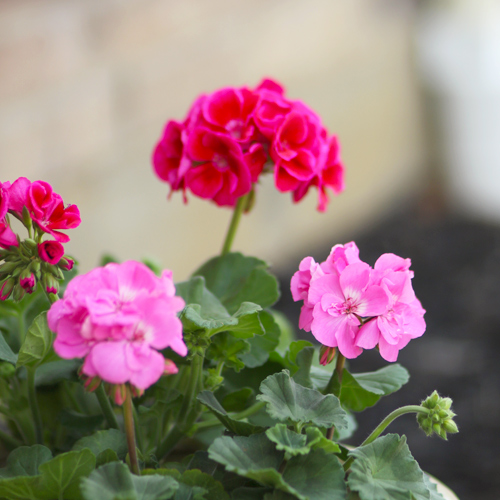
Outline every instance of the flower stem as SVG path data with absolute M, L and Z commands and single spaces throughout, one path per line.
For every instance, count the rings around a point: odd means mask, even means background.
M 337 397 L 340 397 L 342 382 L 342 376 L 346 358 L 338 351 L 338 355 L 336 365 L 331 377 L 324 391 L 325 394 L 333 394 Z M 334 432 L 335 428 L 332 425 L 327 431 L 326 436 L 329 440 L 333 439 Z
M 7 448 L 9 451 L 23 445 L 23 443 L 14 437 L 0 429 L 0 439 Z
M 369 444 L 373 442 L 388 426 L 393 421 L 400 416 L 410 413 L 421 413 L 428 414 L 430 410 L 421 406 L 413 405 L 408 405 L 397 409 L 390 413 L 372 432 L 363 442 L 360 446 L 364 446 Z M 347 471 L 350 467 L 355 458 L 349 457 L 347 461 L 344 464 L 344 470 Z
M 239 223 L 242 214 L 244 209 L 247 202 L 248 194 L 239 198 L 235 207 L 233 213 L 231 220 L 225 239 L 223 247 L 221 252 L 221 256 L 223 256 L 230 252 L 232 245 Z
M 130 389 L 127 384 L 125 388 L 126 392 L 126 396 L 123 408 L 124 415 L 125 429 L 129 454 L 131 472 L 139 476 L 140 474 L 136 445 L 135 432 L 133 410 L 133 406 L 132 397 Z
M 105 417 L 110 428 L 119 429 L 119 427 L 117 419 L 107 395 L 106 396 L 102 382 L 95 391 L 95 393 L 102 411 Z
M 35 380 L 36 368 L 32 367 L 27 367 L 28 398 L 30 407 L 32 412 L 33 419 L 35 432 L 36 444 L 43 444 L 43 435 L 41 415 L 40 412 L 36 396 L 35 384 Z
M 156 456 L 160 459 L 167 455 L 186 433 L 191 428 L 199 413 L 192 411 L 196 403 L 195 398 L 202 374 L 204 358 L 204 353 L 200 354 L 196 353 L 193 358 L 189 378 L 188 385 L 175 424 L 166 437 L 159 445 L 157 449 Z

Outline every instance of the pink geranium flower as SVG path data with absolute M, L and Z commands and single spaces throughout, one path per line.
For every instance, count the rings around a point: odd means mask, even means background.
M 48 313 L 48 325 L 56 334 L 54 349 L 59 356 L 66 359 L 85 357 L 82 373 L 90 377 L 97 377 L 111 384 L 129 383 L 139 389 L 145 389 L 155 383 L 165 371 L 171 373 L 174 369 L 171 361 L 167 361 L 158 350 L 169 347 L 182 356 L 188 353 L 182 337 L 182 325 L 176 314 L 184 307 L 184 301 L 176 295 L 171 271 L 164 271 L 160 279 L 142 263 L 129 261 L 122 264 L 109 264 L 73 279 L 69 284 L 62 299 L 54 303 Z
M 292 278 L 291 285 L 292 296 L 295 301 L 303 301 L 299 323 L 299 327 L 312 333 L 317 340 L 327 347 L 338 347 L 341 354 L 348 358 L 355 358 L 365 349 L 378 348 L 383 358 L 389 361 L 396 361 L 399 351 L 412 339 L 421 336 L 425 331 L 426 326 L 423 318 L 425 311 L 416 297 L 411 284 L 413 273 L 410 269 L 411 261 L 392 254 L 384 254 L 377 261 L 373 269 L 359 259 L 359 250 L 353 241 L 345 245 L 334 245 L 328 258 L 319 265 L 309 256 L 301 261 L 299 269 Z
M 356 343 L 356 337 L 361 323 L 360 318 L 368 316 L 377 316 L 386 310 L 389 298 L 382 287 L 375 285 L 369 286 L 370 268 L 367 264 L 361 262 L 348 265 L 340 275 L 334 274 L 328 274 L 312 278 L 308 296 L 309 303 L 314 304 L 311 332 L 318 341 L 329 347 L 338 347 L 340 352 L 347 358 L 355 358 L 363 351 Z

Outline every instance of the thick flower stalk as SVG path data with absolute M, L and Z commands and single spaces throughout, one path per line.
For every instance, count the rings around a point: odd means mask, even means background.
M 291 192 L 294 202 L 299 202 L 313 185 L 318 189 L 318 211 L 325 211 L 328 203 L 327 188 L 338 194 L 344 189 L 344 168 L 340 159 L 338 142 L 336 136 L 329 136 L 318 115 L 300 101 L 291 100 L 285 97 L 283 86 L 271 80 L 264 80 L 255 88 L 226 88 L 197 97 L 183 122 L 168 121 L 154 151 L 152 160 L 155 172 L 160 179 L 170 184 L 171 191 L 183 191 L 185 202 L 187 189 L 199 197 L 211 200 L 220 206 L 235 206 L 239 198 L 251 192 L 263 173 L 273 170 L 276 189 L 282 192 Z
M 299 323 L 299 327 L 310 332 L 322 345 L 332 348 L 338 348 L 340 355 L 351 359 L 360 355 L 363 349 L 378 348 L 382 357 L 388 361 L 396 361 L 399 351 L 412 339 L 420 336 L 425 332 L 424 310 L 414 293 L 411 282 L 414 273 L 410 269 L 411 261 L 392 254 L 384 254 L 378 259 L 373 268 L 359 259 L 359 250 L 353 241 L 345 245 L 334 245 L 328 258 L 319 265 L 310 256 L 303 259 L 291 282 L 292 295 L 295 301 L 303 301 Z

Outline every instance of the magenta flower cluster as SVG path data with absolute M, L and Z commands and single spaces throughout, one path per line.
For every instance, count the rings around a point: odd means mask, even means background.
M 149 268 L 140 262 L 128 261 L 121 264 L 112 263 L 74 278 L 68 285 L 62 299 L 53 304 L 47 315 L 49 328 L 57 334 L 54 344 L 54 350 L 62 359 L 85 358 L 81 373 L 92 378 L 97 377 L 111 384 L 129 384 L 142 391 L 157 381 L 163 373 L 176 373 L 177 369 L 172 361 L 166 359 L 157 351 L 169 347 L 183 357 L 188 353 L 182 337 L 182 324 L 175 314 L 184 308 L 184 300 L 176 295 L 171 271 L 164 271 L 161 277 L 157 277 Z
M 382 357 L 388 361 L 396 361 L 400 349 L 406 346 L 411 339 L 419 337 L 424 333 L 426 326 L 423 318 L 425 311 L 416 297 L 412 285 L 413 273 L 410 269 L 411 261 L 392 254 L 384 254 L 376 262 L 373 268 L 359 259 L 359 251 L 355 243 L 351 242 L 345 245 L 335 245 L 328 257 L 323 263 L 316 263 L 312 257 L 307 257 L 301 261 L 299 269 L 292 278 L 291 283 L 292 296 L 295 301 L 303 301 L 299 323 L 299 327 L 311 333 L 324 346 L 338 348 L 341 354 L 347 358 L 355 358 L 360 355 L 363 349 L 378 348 Z
M 262 81 L 255 89 L 229 87 L 197 98 L 183 122 L 169 121 L 153 153 L 153 166 L 158 177 L 171 185 L 171 191 L 182 191 L 186 201 L 186 190 L 190 190 L 196 196 L 214 201 L 218 206 L 234 206 L 238 198 L 250 192 L 262 173 L 274 167 L 275 187 L 282 192 L 292 192 L 294 202 L 300 201 L 306 194 L 311 186 L 316 186 L 319 194 L 318 211 L 325 211 L 328 203 L 327 187 L 337 194 L 344 190 L 344 168 L 340 159 L 338 142 L 336 136 L 329 136 L 318 115 L 302 102 L 285 98 L 283 86 L 269 79 Z

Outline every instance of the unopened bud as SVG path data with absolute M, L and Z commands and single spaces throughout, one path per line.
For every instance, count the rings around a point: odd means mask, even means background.
M 89 377 L 84 383 L 84 387 L 88 392 L 92 392 L 96 390 L 100 385 L 102 380 L 98 377 Z
M 14 288 L 12 295 L 13 300 L 16 302 L 20 302 L 26 293 L 25 289 L 21 286 L 18 283 Z
M 417 422 L 427 435 L 435 434 L 439 435 L 442 439 L 447 440 L 447 433 L 458 433 L 458 428 L 452 418 L 455 417 L 455 413 L 451 409 L 452 400 L 449 398 L 441 398 L 435 390 L 432 395 L 422 402 L 421 406 L 427 410 L 427 413 L 417 413 Z
M 42 279 L 42 283 L 43 287 L 47 293 L 57 294 L 59 291 L 59 287 L 60 289 L 59 283 L 55 277 L 51 274 L 48 273 L 43 275 Z
M 10 260 L 6 262 L 0 266 L 0 273 L 5 274 L 11 274 L 16 270 L 20 263 L 20 261 L 16 258 L 17 259 L 12 261 Z
M 335 347 L 330 347 L 323 345 L 322 345 L 320 349 L 319 357 L 319 361 L 322 366 L 325 366 L 331 363 L 335 357 L 336 349 Z
M 15 374 L 16 370 L 15 366 L 8 362 L 0 362 L 0 378 L 7 379 L 11 378 L 14 374 Z
M 21 273 L 19 277 L 19 284 L 25 292 L 31 294 L 35 287 L 36 283 L 35 276 L 29 267 L 24 269 Z
M 119 384 L 117 385 L 111 385 L 110 388 L 110 395 L 114 400 L 117 405 L 121 406 L 125 402 L 126 396 L 126 385 L 124 384 Z
M 165 375 L 170 375 L 178 373 L 178 369 L 174 362 L 169 359 L 165 359 L 165 363 L 164 372 Z
M 26 228 L 28 228 L 28 229 L 32 227 L 32 220 L 30 216 L 29 211 L 26 206 L 23 206 L 22 215 L 22 221 Z
M 70 271 L 74 266 L 74 260 L 66 256 L 62 258 L 61 259 L 58 264 L 60 268 L 66 271 Z
M 7 279 L 0 285 L 0 300 L 4 300 L 8 299 L 12 292 L 16 284 L 16 280 L 12 277 Z

